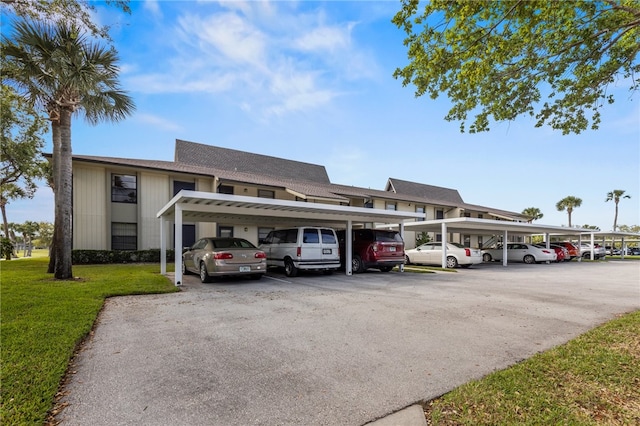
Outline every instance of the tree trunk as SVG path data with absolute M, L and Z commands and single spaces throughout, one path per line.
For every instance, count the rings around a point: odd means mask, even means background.
M 617 227 L 618 208 L 618 200 L 614 200 L 615 204 L 615 213 L 613 227 L 613 232 L 615 232 Z
M 50 258 L 47 270 L 47 273 L 52 274 L 54 273 L 55 269 L 55 249 L 56 237 L 55 226 L 54 229 L 51 242 L 49 248 L 49 256 Z
M 3 198 L 1 199 L 0 200 L 0 210 L 2 214 L 3 224 L 4 235 L 6 239 L 10 240 L 10 237 L 8 223 L 6 215 L 6 202 L 4 198 Z M 10 250 L 8 250 L 5 254 L 5 259 L 7 260 L 11 260 L 11 256 L 12 254 Z
M 54 192 L 55 198 L 54 248 L 55 258 L 54 274 L 56 279 L 69 279 L 73 278 L 72 269 L 72 259 L 71 255 L 72 249 L 72 222 L 72 161 L 71 138 L 71 110 L 62 108 L 60 112 L 59 131 L 59 143 L 57 149 L 54 142 L 54 184 L 56 188 Z

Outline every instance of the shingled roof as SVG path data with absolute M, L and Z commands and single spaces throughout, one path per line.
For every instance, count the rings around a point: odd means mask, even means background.
M 222 170 L 249 173 L 277 178 L 283 180 L 302 179 L 306 181 L 327 184 L 331 183 L 324 166 L 251 153 L 176 139 L 175 158 L 176 163 L 182 163 Z
M 464 204 L 462 198 L 457 190 L 418 183 L 393 178 L 389 178 L 386 190 L 401 195 L 409 195 L 429 200 L 450 203 L 457 205 Z

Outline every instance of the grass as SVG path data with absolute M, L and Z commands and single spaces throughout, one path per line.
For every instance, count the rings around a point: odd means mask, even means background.
M 640 310 L 616 319 L 590 331 L 566 344 L 535 356 L 510 368 L 492 374 L 482 379 L 468 383 L 425 405 L 426 421 L 431 425 L 494 425 L 498 424 L 543 425 L 557 424 L 568 425 L 623 425 L 640 424 Z
M 160 265 L 119 265 L 73 266 L 74 275 L 82 278 L 71 281 L 56 281 L 46 271 L 48 263 L 47 256 L 1 262 L 0 267 L 0 305 L 1 337 L 0 359 L 2 363 L 2 392 L 0 398 L 0 423 L 13 425 L 24 424 L 43 424 L 54 403 L 54 399 L 76 347 L 91 330 L 105 299 L 111 296 L 173 292 L 177 290 L 170 281 L 159 273 Z

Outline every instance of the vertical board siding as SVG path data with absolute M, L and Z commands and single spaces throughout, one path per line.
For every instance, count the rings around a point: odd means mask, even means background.
M 104 168 L 94 167 L 90 168 L 75 166 L 73 172 L 73 247 L 75 249 L 100 250 L 109 249 L 106 224 L 107 220 L 107 197 L 106 172 Z
M 157 212 L 171 199 L 170 179 L 168 175 L 145 173 L 140 173 L 138 185 L 139 190 L 138 197 L 140 219 L 138 228 L 139 242 L 139 249 L 155 249 L 160 247 L 160 220 L 156 216 Z

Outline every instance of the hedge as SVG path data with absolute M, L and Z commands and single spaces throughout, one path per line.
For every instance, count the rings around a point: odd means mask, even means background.
M 84 264 L 103 264 L 126 263 L 160 263 L 160 249 L 152 249 L 148 250 L 127 251 L 95 250 L 72 250 L 72 263 L 77 265 Z M 166 261 L 171 262 L 175 261 L 174 250 L 166 250 Z

